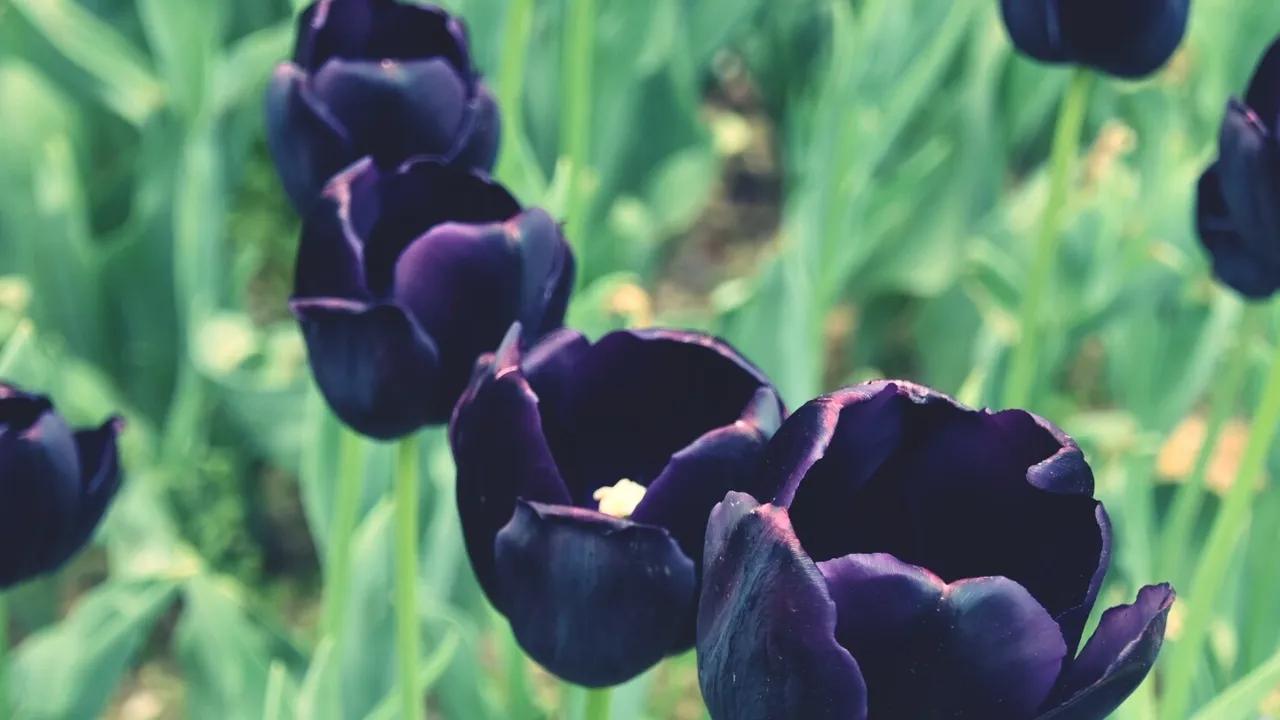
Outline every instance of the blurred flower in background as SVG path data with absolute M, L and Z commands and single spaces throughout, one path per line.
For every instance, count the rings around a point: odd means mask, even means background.
M 316 382 L 339 418 L 360 432 L 376 438 L 400 437 L 426 424 L 444 423 L 467 382 L 476 358 L 497 346 L 511 323 L 519 320 L 529 343 L 561 325 L 575 274 L 573 256 L 555 221 L 541 209 L 524 210 L 503 187 L 476 173 L 425 160 L 412 162 L 397 171 L 384 171 L 367 159 L 335 177 L 305 223 L 298 258 L 295 292 L 291 307 L 302 325 Z
M 72 431 L 45 396 L 26 393 L 11 385 L 0 382 L 0 486 L 4 489 L 0 507 L 0 587 L 7 587 L 57 569 L 88 542 L 120 484 L 116 439 L 121 423 L 113 417 L 98 428 Z
M 1198 190 L 1197 227 L 1203 244 L 1211 256 L 1215 274 L 1225 283 L 1250 299 L 1264 299 L 1280 289 L 1280 146 L 1277 142 L 1277 133 L 1280 129 L 1280 44 L 1279 40 L 1266 53 L 1254 74 L 1244 101 L 1232 100 L 1228 102 L 1221 132 L 1219 158 L 1202 176 Z
M 382 169 L 392 169 L 411 157 L 428 156 L 465 167 L 490 170 L 498 153 L 499 119 L 495 101 L 473 67 L 463 23 L 437 7 L 404 4 L 388 0 L 320 0 L 301 14 L 293 61 L 280 64 L 272 78 L 267 95 L 267 138 L 283 182 L 296 208 L 304 214 L 330 177 L 357 159 L 370 155 Z
M 769 381 L 734 349 L 708 335 L 655 329 L 613 332 L 592 345 L 577 331 L 560 330 L 521 356 L 515 328 L 496 354 L 482 360 L 450 426 L 458 474 L 458 502 L 469 555 L 478 578 L 493 604 L 508 617 L 519 643 L 539 663 L 566 680 L 588 686 L 611 686 L 636 676 L 664 657 L 693 645 L 699 573 L 708 512 L 728 491 L 748 486 L 766 442 L 780 422 L 784 407 Z
M 1080 64 L 1119 77 L 1136 79 L 1150 74 L 1164 65 L 1175 52 L 1186 31 L 1191 0 L 1000 0 L 1003 16 L 1012 41 L 1020 51 L 1041 62 Z
M 698 623 L 699 679 L 713 718 L 737 720 L 847 718 L 908 719 L 927 717 L 1023 720 L 1042 718 L 1102 720 L 1134 690 L 1154 664 L 1174 592 L 1166 585 L 1144 587 L 1135 604 L 1109 609 L 1079 655 L 1076 650 L 1109 565 L 1112 535 L 1106 511 L 1093 497 L 1093 475 L 1076 443 L 1056 428 L 1024 411 L 973 411 L 927 388 L 903 382 L 878 381 L 846 389 L 807 403 L 782 425 L 767 449 L 758 495 L 774 498 L 764 506 L 747 494 L 732 493 L 714 511 L 708 524 L 704 584 Z

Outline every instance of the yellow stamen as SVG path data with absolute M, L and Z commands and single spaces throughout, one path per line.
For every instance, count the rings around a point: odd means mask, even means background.
M 594 492 L 592 497 L 599 505 L 599 512 L 618 518 L 627 518 L 632 514 L 643 498 L 646 491 L 645 487 L 627 478 L 623 478 L 613 485 L 599 488 Z

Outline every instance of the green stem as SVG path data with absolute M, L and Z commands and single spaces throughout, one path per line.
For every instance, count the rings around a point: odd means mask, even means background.
M 341 634 L 349 589 L 351 562 L 351 542 L 358 520 L 364 476 L 364 443 L 360 436 L 344 427 L 341 432 L 337 493 L 334 502 L 332 520 L 326 551 L 326 574 L 324 631 L 336 644 L 341 643 Z
M 507 149 L 500 154 L 498 176 L 503 177 L 510 173 L 510 166 L 514 161 L 512 151 L 522 140 L 520 136 L 523 116 L 522 107 L 524 68 L 531 34 L 534 4 L 532 0 L 512 0 L 508 5 L 503 37 L 502 51 L 496 83 L 498 105 L 504 114 L 502 125 L 502 146 Z
M 1159 576 L 1172 578 L 1176 583 L 1184 580 L 1186 548 L 1191 547 L 1191 537 L 1204 500 L 1207 473 L 1222 433 L 1240 395 L 1248 369 L 1248 344 L 1260 326 L 1265 316 L 1259 307 L 1249 306 L 1240 320 L 1234 347 L 1228 348 L 1220 382 L 1216 382 L 1203 442 L 1200 447 L 1191 473 L 1175 495 L 1167 520 L 1158 557 L 1164 566 Z
M 578 259 L 578 282 L 580 287 L 594 269 L 589 262 L 586 217 L 588 211 L 586 173 L 589 160 L 592 101 L 592 74 L 594 63 L 596 0 L 571 0 L 565 30 L 565 52 L 563 60 L 563 81 L 566 93 L 564 118 L 560 141 L 562 158 L 566 160 L 568 174 L 566 212 L 567 224 L 572 229 L 569 234 Z
M 514 720 L 523 720 L 537 715 L 530 698 L 529 678 L 527 673 L 525 655 L 515 638 L 514 634 L 508 626 L 504 617 L 494 612 L 492 622 L 502 641 L 502 649 L 505 659 L 507 687 L 506 701 L 508 716 Z
M 1187 587 L 1186 613 L 1181 636 L 1171 652 L 1164 686 L 1168 690 L 1163 700 L 1162 717 L 1182 718 L 1187 716 L 1191 699 L 1193 678 L 1214 611 L 1221 596 L 1238 542 L 1248 526 L 1258 478 L 1263 471 L 1270 444 L 1280 422 L 1280 348 L 1276 348 L 1265 386 L 1252 421 L 1245 450 L 1235 479 L 1218 511 L 1191 580 Z
M 395 591 L 395 612 L 401 698 L 401 717 L 405 720 L 420 720 L 423 712 L 423 703 L 418 692 L 419 637 L 416 590 L 418 565 L 419 456 L 416 440 L 411 436 L 400 441 L 397 448 L 394 496 L 396 528 Z
M 612 688 L 604 688 L 587 690 L 583 720 L 609 720 L 611 714 Z
M 1033 262 L 1020 309 L 1020 336 L 1013 349 L 1004 400 L 1005 407 L 1027 407 L 1031 400 L 1036 378 L 1042 308 L 1053 274 L 1054 264 L 1059 254 L 1064 217 L 1083 128 L 1092 76 L 1087 70 L 1078 67 L 1073 74 L 1060 108 L 1051 154 L 1050 183 L 1049 194 L 1041 221 Z

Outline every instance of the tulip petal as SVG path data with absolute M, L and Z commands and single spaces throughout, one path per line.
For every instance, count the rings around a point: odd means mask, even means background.
M 453 398 L 443 396 L 439 383 L 440 361 L 435 343 L 396 306 L 384 304 L 372 305 L 335 298 L 305 298 L 292 300 L 291 307 L 302 328 L 314 376 L 329 405 L 344 422 L 361 433 L 379 439 L 390 439 L 402 436 L 426 424 L 447 419 Z
M 450 429 L 450 440 L 457 467 L 457 501 L 466 547 L 478 579 L 492 602 L 501 606 L 493 543 L 499 531 L 511 520 L 518 499 L 547 503 L 567 503 L 569 498 L 541 430 L 537 399 L 519 371 L 519 325 L 513 327 L 495 355 L 482 360 L 485 365 L 458 404 Z
M 701 334 L 662 330 L 611 332 L 589 348 L 577 364 L 573 385 L 543 388 L 536 377 L 529 379 L 543 406 L 543 426 L 563 477 L 577 505 L 593 506 L 592 492 L 625 478 L 646 486 L 659 476 L 673 455 L 712 429 L 733 424 L 767 380 L 729 345 Z
M 366 157 L 334 176 L 305 219 L 298 250 L 294 294 L 294 298 L 335 297 L 367 301 L 372 299 L 366 285 L 363 267 L 363 236 L 370 231 L 377 211 L 377 187 L 379 175 L 371 160 Z
M 709 513 L 731 491 L 740 487 L 755 473 L 766 444 L 781 422 L 783 412 L 780 399 L 772 387 L 761 387 L 737 422 L 710 431 L 674 455 L 658 477 L 649 484 L 646 494 L 631 516 L 634 521 L 666 527 L 681 545 L 682 549 L 700 565 L 705 542 L 706 523 Z
M 1068 59 L 1063 44 L 1057 11 L 1054 3 L 1037 0 L 1001 0 L 1001 8 L 1005 26 L 1014 45 L 1023 53 L 1040 61 L 1052 63 L 1063 62 Z
M 55 568 L 67 558 L 61 551 L 66 537 L 72 534 L 76 507 L 80 498 L 80 471 L 72 432 L 43 396 L 12 392 L 0 397 L 0 549 L 0 587 L 6 587 Z
M 406 158 L 419 155 L 441 157 L 448 155 L 454 145 L 463 121 L 467 103 L 466 84 L 447 61 L 437 58 L 426 60 L 401 61 L 329 60 L 313 78 L 312 91 L 346 129 L 359 154 L 369 154 L 381 167 L 394 167 Z
M 719 720 L 864 720 L 867 716 L 867 688 L 857 662 L 835 639 L 836 611 L 820 571 L 799 546 L 786 511 L 770 505 L 761 506 L 745 493 L 731 493 L 713 510 L 708 524 L 702 593 L 698 613 L 697 632 L 699 683 L 712 719 Z
M 93 534 L 120 486 L 120 471 L 117 438 L 123 423 L 119 418 L 112 418 L 96 429 L 76 431 L 74 435 L 81 474 L 81 496 L 78 510 L 71 530 L 60 545 L 58 552 L 59 564 L 83 546 Z
M 1249 86 L 1244 103 L 1253 110 L 1274 133 L 1280 125 L 1280 39 L 1270 46 L 1256 69 Z
M 522 281 L 519 319 L 524 329 L 526 339 L 531 342 L 561 326 L 573 287 L 576 267 L 572 252 L 557 223 L 543 210 L 534 207 L 506 224 L 507 232 L 519 251 Z
M 798 536 L 814 560 L 823 561 L 851 554 L 884 552 L 936 573 L 948 582 L 975 577 L 1004 576 L 1022 585 L 1061 623 L 1069 648 L 1074 649 L 1109 562 L 1109 527 L 1092 497 L 1093 477 L 1076 444 L 1043 421 L 1021 410 L 993 413 L 968 409 L 929 389 L 897 380 L 858 386 L 814 401 L 821 409 L 810 415 L 804 407 L 795 414 L 812 421 L 797 429 L 790 420 L 779 430 L 784 456 L 771 451 L 765 462 L 765 485 L 781 485 L 778 503 L 787 504 Z M 788 459 L 814 460 L 806 471 L 786 464 Z M 805 451 L 806 436 L 816 445 Z
M 1214 273 L 1222 282 L 1249 298 L 1263 299 L 1280 289 L 1280 269 L 1251 251 L 1244 238 L 1237 230 L 1223 195 L 1219 164 L 1214 164 L 1202 176 L 1198 186 L 1196 215 L 1198 234 L 1211 259 Z
M 440 8 L 385 0 L 320 0 L 304 10 L 299 19 L 294 61 L 313 72 L 332 58 L 354 59 L 408 59 L 444 57 L 461 73 L 469 70 L 467 39 L 461 25 Z
M 458 136 L 463 139 L 463 145 L 450 153 L 454 163 L 460 166 L 488 170 L 492 169 L 497 157 L 501 132 L 501 121 L 499 109 L 492 93 L 484 83 L 477 83 L 475 96 L 467 110 L 463 129 Z
M 515 227 L 503 224 L 473 225 L 447 223 L 438 226 L 408 246 L 397 261 L 393 291 L 395 300 L 436 343 L 440 353 L 440 391 L 456 399 L 467 386 L 476 357 L 497 347 L 519 310 L 520 264 Z
M 377 203 L 376 220 L 365 235 L 364 252 L 366 284 L 375 296 L 386 297 L 391 294 L 400 257 L 407 247 L 437 226 L 447 223 L 483 224 L 505 222 L 522 212 L 519 203 L 499 184 L 476 173 L 449 167 L 432 159 L 408 162 L 399 172 L 381 174 L 375 198 Z
M 503 600 L 500 607 L 509 619 L 517 639 L 531 657 L 562 678 L 581 685 L 599 687 L 617 684 L 633 677 L 678 648 L 681 623 L 674 620 L 692 614 L 696 597 L 695 568 L 664 529 L 621 520 L 588 510 L 520 501 L 510 522 L 498 534 L 495 544 L 497 580 Z
M 1273 282 L 1280 282 L 1280 148 L 1275 137 L 1252 110 L 1234 101 L 1229 104 L 1222 128 L 1217 174 L 1221 195 L 1235 231 L 1240 235 L 1244 248 L 1255 264 Z
M 1136 689 L 1152 668 L 1163 642 L 1167 616 L 1176 596 L 1168 584 L 1142 587 L 1134 604 L 1115 607 L 1104 612 L 1097 629 L 1074 662 L 1064 672 L 1046 712 L 1038 720 L 1104 720 Z
M 1066 52 L 1074 60 L 1123 78 L 1140 78 L 1157 70 L 1167 62 L 1181 42 L 1186 30 L 1191 0 L 1057 0 L 1060 28 Z
M 928 571 L 884 554 L 853 555 L 818 563 L 837 611 L 836 639 L 857 661 L 866 682 L 870 717 L 886 720 L 937 717 L 978 720 L 1025 720 L 1041 705 L 1055 684 L 1067 650 L 1057 624 L 1026 590 L 1008 578 L 992 577 L 962 580 L 949 585 Z
M 319 103 L 308 86 L 308 80 L 301 68 L 291 63 L 283 63 L 275 69 L 267 89 L 265 102 L 267 143 L 285 189 L 296 210 L 305 216 L 328 179 L 356 158 L 356 153 L 341 122 Z

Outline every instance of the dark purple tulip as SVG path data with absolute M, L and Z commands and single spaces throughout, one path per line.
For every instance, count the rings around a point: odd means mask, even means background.
M 304 214 L 331 176 L 359 158 L 370 156 L 384 169 L 394 168 L 411 157 L 429 156 L 463 167 L 490 170 L 497 154 L 499 117 L 494 99 L 473 68 L 463 24 L 438 7 L 399 3 L 392 0 L 320 0 L 306 9 L 300 17 L 293 60 L 279 65 L 269 86 L 266 105 L 269 145 L 284 185 L 297 210 Z
M 86 544 L 118 489 L 120 481 L 116 439 L 121 423 L 117 418 L 109 420 L 99 428 L 72 431 L 44 396 L 26 393 L 0 381 L 0 490 L 3 494 L 0 515 L 0 589 L 57 569 Z
M 903 382 L 873 382 L 811 400 L 782 425 L 766 450 L 754 496 L 774 498 L 763 506 L 747 493 L 731 493 L 712 511 L 707 530 L 704 583 L 697 627 L 700 685 L 712 716 L 718 720 L 909 720 L 928 718 L 972 720 L 1102 720 L 1131 693 L 1153 665 L 1174 593 L 1166 584 L 1142 589 L 1135 604 L 1109 609 L 1079 655 L 1076 649 L 1109 563 L 1110 529 L 1104 508 L 1092 498 L 1093 476 L 1076 443 L 1044 420 L 1022 411 L 974 411 L 926 388 Z
M 565 680 L 592 687 L 615 685 L 639 674 L 665 656 L 692 647 L 701 562 L 708 512 L 728 491 L 744 487 L 784 412 L 778 395 L 763 374 L 725 343 L 698 333 L 651 329 L 610 333 L 592 345 L 579 333 L 565 329 L 552 334 L 522 356 L 515 327 L 497 352 L 478 362 L 474 379 L 455 410 L 450 436 L 457 466 L 459 508 L 468 553 L 482 587 L 495 606 L 508 617 L 518 641 L 531 657 Z
M 1244 102 L 1229 101 L 1221 132 L 1219 159 L 1202 175 L 1198 190 L 1197 227 L 1203 244 L 1211 256 L 1215 274 L 1225 283 L 1248 298 L 1263 299 L 1280 290 L 1280 146 L 1277 135 L 1280 130 L 1280 40 L 1268 50 L 1255 73 Z
M 477 357 L 496 348 L 510 324 L 519 320 L 529 343 L 561 325 L 573 282 L 574 260 L 556 222 L 541 209 L 523 210 L 505 189 L 481 175 L 425 160 L 411 162 L 396 172 L 383 171 L 366 158 L 334 178 L 304 224 L 291 307 L 302 325 L 316 382 L 336 414 L 357 431 L 382 440 L 402 436 L 426 424 L 445 423 L 468 380 Z
M 1078 64 L 1091 67 L 1114 76 L 1135 79 L 1151 74 L 1166 63 L 1180 44 L 1186 29 L 1191 0 L 1000 0 L 1004 21 L 1014 45 L 1023 53 L 1041 62 Z

